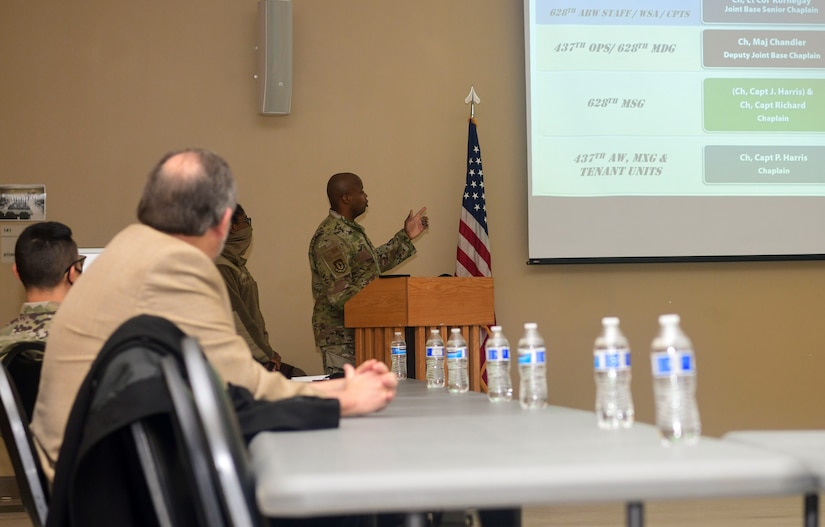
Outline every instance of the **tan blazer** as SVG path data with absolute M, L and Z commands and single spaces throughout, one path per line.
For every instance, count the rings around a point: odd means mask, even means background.
M 73 286 L 54 318 L 47 343 L 39 391 L 33 417 L 32 430 L 48 477 L 52 481 L 54 468 L 73 401 L 93 361 L 107 339 L 123 322 L 139 314 L 157 315 L 175 323 L 183 332 L 198 339 L 208 359 L 225 381 L 249 389 L 257 399 L 273 400 L 298 395 L 318 395 L 310 384 L 289 381 L 279 373 L 266 371 L 253 357 L 246 343 L 237 334 L 225 285 L 214 263 L 200 250 L 178 239 L 143 225 L 134 224 L 117 234 L 103 252 Z

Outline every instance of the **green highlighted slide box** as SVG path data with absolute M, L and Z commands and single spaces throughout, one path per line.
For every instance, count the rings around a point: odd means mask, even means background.
M 825 79 L 704 79 L 703 96 L 703 125 L 705 130 L 711 132 L 745 131 L 756 132 L 825 132 Z
M 822 168 L 825 164 L 825 146 L 765 145 L 756 146 L 744 145 L 711 145 L 704 148 L 704 179 L 706 184 L 797 184 L 812 183 L 821 184 L 825 183 L 825 173 Z

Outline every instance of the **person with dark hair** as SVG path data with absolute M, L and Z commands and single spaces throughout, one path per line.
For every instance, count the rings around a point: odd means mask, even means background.
M 46 342 L 52 318 L 71 287 L 83 271 L 84 258 L 78 255 L 77 243 L 73 240 L 71 229 L 62 223 L 49 221 L 31 224 L 22 231 L 15 244 L 15 262 L 12 267 L 12 271 L 21 281 L 25 289 L 26 300 L 16 318 L 0 329 L 0 357 L 4 356 L 13 345 L 22 342 Z
M 245 341 L 237 334 L 226 287 L 214 263 L 223 248 L 236 204 L 236 183 L 227 163 L 217 154 L 202 149 L 187 149 L 165 155 L 149 174 L 137 211 L 140 223 L 127 226 L 116 235 L 63 302 L 53 321 L 46 347 L 40 386 L 33 416 L 32 429 L 47 478 L 52 479 L 72 404 L 91 365 L 110 335 L 126 321 L 138 315 L 153 315 L 169 320 L 184 333 L 198 340 L 209 362 L 224 382 L 248 390 L 255 399 L 271 401 L 303 395 L 321 397 L 336 401 L 341 415 L 360 415 L 383 409 L 396 394 L 397 380 L 383 363 L 372 361 L 357 368 L 348 368 L 344 379 L 312 383 L 290 381 L 278 372 L 269 372 L 253 358 Z
M 309 248 L 309 256 L 314 304 L 312 319 L 316 348 L 321 354 L 325 373 L 332 375 L 342 371 L 345 364 L 354 365 L 355 358 L 353 329 L 344 327 L 344 304 L 360 291 L 381 273 L 388 271 L 416 253 L 413 242 L 428 226 L 425 206 L 415 214 L 410 210 L 403 227 L 385 244 L 377 248 L 373 246 L 364 229 L 355 219 L 366 211 L 368 200 L 360 177 L 352 173 L 337 173 L 330 178 L 327 185 L 327 194 L 330 206 L 329 214 L 318 227 L 311 240 Z
M 239 203 L 233 213 L 229 232 L 224 249 L 215 261 L 227 287 L 238 332 L 248 344 L 254 358 L 269 370 L 279 371 L 288 378 L 306 375 L 304 371 L 289 364 L 282 362 L 281 357 L 270 345 L 268 333 L 263 315 L 260 309 L 258 284 L 246 266 L 247 259 L 252 246 L 253 236 L 252 220 Z

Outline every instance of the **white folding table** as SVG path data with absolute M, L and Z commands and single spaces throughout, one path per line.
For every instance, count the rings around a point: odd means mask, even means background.
M 783 453 L 793 456 L 802 461 L 817 479 L 818 485 L 804 495 L 804 506 L 803 523 L 805 527 L 817 527 L 819 523 L 819 497 L 818 492 L 825 490 L 825 431 L 819 430 L 754 430 L 731 432 L 725 435 L 723 439 L 757 446 L 774 451 Z
M 257 480 L 256 495 L 259 508 L 268 516 L 295 517 L 349 514 L 404 512 L 409 526 L 423 525 L 426 511 L 478 508 L 520 508 L 525 506 L 593 502 L 622 502 L 628 504 L 627 523 L 636 527 L 643 525 L 643 502 L 653 500 L 805 494 L 818 485 L 805 464 L 791 455 L 745 444 L 706 438 L 692 447 L 666 447 L 661 444 L 656 428 L 640 422 L 627 430 L 605 431 L 596 427 L 595 413 L 553 406 L 538 410 L 522 410 L 517 402 L 492 404 L 480 393 L 450 395 L 444 390 L 428 390 L 422 381 L 401 381 L 396 399 L 384 411 L 364 417 L 342 419 L 339 429 L 301 432 L 260 433 L 249 447 Z

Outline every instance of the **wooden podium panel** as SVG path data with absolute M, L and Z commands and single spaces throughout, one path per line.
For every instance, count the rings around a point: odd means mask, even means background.
M 476 391 L 481 390 L 479 349 L 481 341 L 480 333 L 494 323 L 494 302 L 493 279 L 484 277 L 389 277 L 376 279 L 345 304 L 345 326 L 355 329 L 355 343 L 356 365 L 372 357 L 389 364 L 391 360 L 389 347 L 394 331 L 412 329 L 414 337 L 414 346 L 411 350 L 408 344 L 408 361 L 411 355 L 414 362 L 415 379 L 425 379 L 425 344 L 431 328 L 439 328 L 446 343 L 450 327 L 460 327 L 468 345 L 470 380 L 470 389 Z

